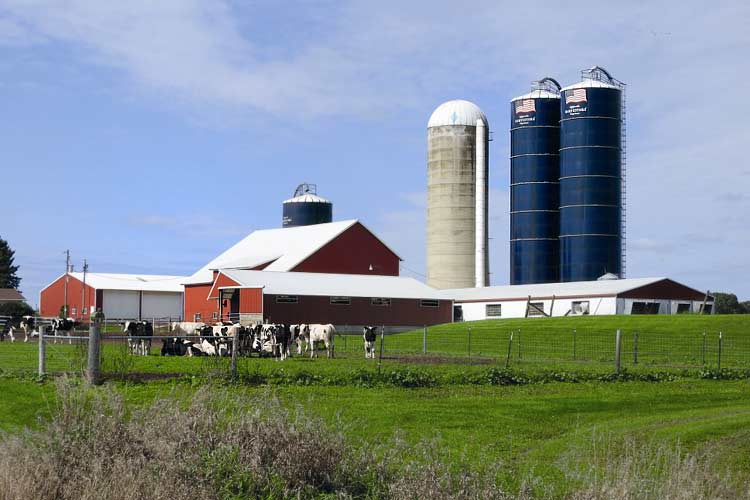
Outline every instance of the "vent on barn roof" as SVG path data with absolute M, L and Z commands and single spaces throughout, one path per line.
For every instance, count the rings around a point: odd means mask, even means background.
M 308 183 L 302 183 L 296 189 L 292 198 L 283 202 L 283 214 L 282 227 L 294 227 L 326 223 L 332 222 L 332 203 L 329 201 L 317 195 L 317 185 Z

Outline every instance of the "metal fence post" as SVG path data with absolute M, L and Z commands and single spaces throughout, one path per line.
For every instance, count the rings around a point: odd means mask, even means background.
M 616 333 L 615 359 L 616 371 L 619 375 L 621 368 L 621 331 L 619 328 Z
M 702 363 L 705 367 L 706 361 L 706 333 L 704 330 L 703 334 L 702 351 Z
M 46 347 L 44 339 L 44 330 L 43 325 L 40 324 L 40 318 L 35 318 L 36 323 L 38 331 L 38 340 L 39 344 L 38 353 L 38 372 L 39 376 L 44 376 L 46 373 Z
M 513 333 L 511 330 L 509 340 L 507 353 L 505 366 L 506 370 L 508 368 L 512 350 Z
M 634 364 L 637 365 L 638 361 L 638 330 L 634 331 Z
M 718 360 L 717 365 L 719 372 L 721 369 L 721 361 L 723 342 L 723 334 L 720 330 L 719 334 L 718 347 Z
M 427 352 L 427 328 L 426 324 L 423 328 L 423 354 L 426 354 Z
M 101 383 L 100 368 L 100 323 L 96 318 L 90 322 L 89 330 L 88 363 L 87 376 L 89 384 L 96 385 Z
M 518 328 L 518 359 L 521 360 L 522 354 L 522 345 L 521 328 Z
M 382 360 L 384 345 L 384 327 L 381 327 L 381 338 L 378 361 L 378 375 L 381 375 Z
M 237 357 L 238 345 L 239 329 L 235 327 L 235 329 L 232 341 L 231 366 L 231 376 L 236 379 L 237 376 Z
M 577 329 L 574 329 L 573 332 L 573 360 L 576 360 L 576 349 L 577 333 Z
M 471 343 L 472 329 L 470 326 L 468 329 L 468 353 L 469 361 L 471 361 Z

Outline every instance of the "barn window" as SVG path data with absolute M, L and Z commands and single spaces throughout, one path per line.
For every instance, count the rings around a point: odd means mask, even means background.
M 72 316 L 76 316 L 77 314 L 77 308 L 73 307 L 71 310 L 71 314 Z
M 501 317 L 502 305 L 500 304 L 486 304 L 486 317 Z
M 590 301 L 573 301 L 571 307 L 571 315 L 588 315 L 590 312 Z
M 421 300 L 420 301 L 420 307 L 436 308 L 439 307 L 439 300 L 429 299 L 423 299 Z
M 528 310 L 528 316 L 532 317 L 533 316 L 545 316 L 544 309 L 544 302 L 530 302 Z
M 689 303 L 680 303 L 678 304 L 677 305 L 677 314 L 687 314 L 691 312 L 691 304 Z
M 371 301 L 371 305 L 376 306 L 384 306 L 386 307 L 391 305 L 391 299 L 389 298 L 372 298 Z
M 331 305 L 350 305 L 351 300 L 350 297 L 330 297 L 329 301 Z
M 631 314 L 659 314 L 660 304 L 656 302 L 633 302 L 631 309 Z
M 194 316 L 194 322 L 200 322 L 201 320 L 201 313 L 195 313 Z
M 212 318 L 213 320 L 217 320 L 218 318 L 218 312 L 213 312 L 212 314 Z
M 298 296 L 284 295 L 277 295 L 276 298 L 276 303 L 283 304 L 297 304 L 298 302 Z

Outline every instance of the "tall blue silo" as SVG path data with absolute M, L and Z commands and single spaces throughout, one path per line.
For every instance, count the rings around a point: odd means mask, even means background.
M 560 280 L 564 282 L 595 280 L 608 272 L 623 278 L 624 269 L 623 234 L 623 168 L 624 152 L 623 101 L 624 85 L 602 68 L 596 67 L 582 71 L 582 81 L 561 90 L 560 163 Z
M 327 223 L 332 222 L 332 203 L 316 194 L 316 185 L 304 183 L 298 186 L 292 198 L 283 202 L 283 214 L 282 227 L 293 227 Z
M 554 79 L 546 78 L 533 84 L 532 92 L 515 98 L 511 102 L 511 180 L 510 193 L 511 197 L 510 250 L 510 281 L 511 285 L 559 282 L 559 176 L 560 86 Z

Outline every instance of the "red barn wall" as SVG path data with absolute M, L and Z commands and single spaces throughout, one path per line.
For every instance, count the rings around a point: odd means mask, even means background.
M 349 305 L 331 305 L 329 296 L 298 296 L 298 304 L 276 303 L 276 295 L 264 295 L 264 316 L 267 321 L 292 324 L 305 323 L 330 323 L 340 325 L 350 324 L 355 325 L 367 324 L 393 326 L 403 326 L 432 325 L 452 322 L 452 301 L 440 300 L 437 308 L 421 307 L 419 299 L 391 299 L 391 306 L 372 306 L 370 298 L 351 297 Z
M 219 310 L 218 305 L 218 299 L 206 300 L 211 289 L 212 283 L 207 284 L 191 285 L 185 285 L 184 290 L 184 312 L 183 321 L 193 321 L 196 313 L 201 313 L 201 321 L 211 321 L 214 311 L 218 314 Z
M 302 272 L 378 275 L 399 276 L 399 258 L 376 237 L 361 224 L 356 223 L 333 240 L 295 267 L 291 271 Z M 369 270 L 372 265 L 373 271 Z
M 247 314 L 259 314 L 263 312 L 263 292 L 262 288 L 243 288 L 239 290 L 240 294 L 240 313 Z
M 82 291 L 84 287 L 83 283 L 72 276 L 68 276 L 68 298 L 69 316 L 78 319 L 88 319 L 91 305 L 98 305 L 95 301 L 97 296 L 96 290 L 87 284 L 85 288 L 86 315 L 82 309 Z M 61 276 L 41 292 L 40 297 L 40 315 L 50 317 L 54 317 L 58 316 L 65 301 L 65 276 Z M 75 315 L 72 313 L 75 308 Z

